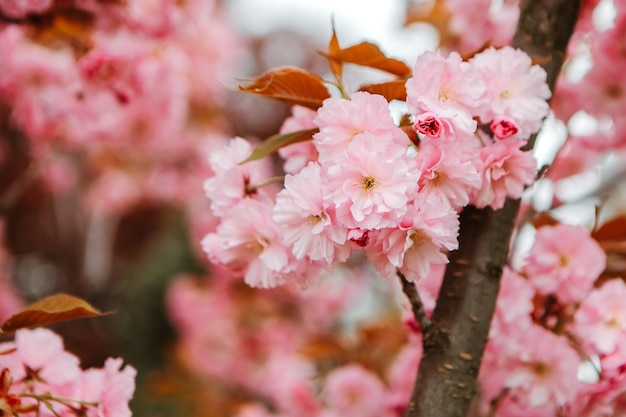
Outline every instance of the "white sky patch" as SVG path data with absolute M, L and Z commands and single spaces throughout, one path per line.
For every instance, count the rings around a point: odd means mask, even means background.
M 331 36 L 333 19 L 340 46 L 348 46 L 364 41 L 376 43 L 389 56 L 403 60 L 411 65 L 418 55 L 425 50 L 433 50 L 438 45 L 438 33 L 432 26 L 425 24 L 413 25 L 403 29 L 405 6 L 405 0 L 296 0 L 230 0 L 226 4 L 230 16 L 237 27 L 246 35 L 254 37 L 263 36 L 277 30 L 291 30 L 299 32 L 310 39 L 316 45 L 325 46 Z
M 592 20 L 597 30 L 602 31 L 610 29 L 614 24 L 614 20 L 617 14 L 617 12 L 613 0 L 601 0 L 592 15 Z

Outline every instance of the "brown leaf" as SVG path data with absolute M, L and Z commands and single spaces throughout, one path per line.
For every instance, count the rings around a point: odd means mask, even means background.
M 622 216 L 611 220 L 603 224 L 602 226 L 592 233 L 592 237 L 598 241 L 621 240 L 626 240 L 626 217 Z
M 329 93 L 322 78 L 317 75 L 295 67 L 281 67 L 267 72 L 250 81 L 249 85 L 239 86 L 239 90 L 283 101 L 293 105 L 301 105 L 316 110 L 321 106 L 323 101 L 331 96 Z
M 323 53 L 328 59 L 377 69 L 402 77 L 408 77 L 411 73 L 411 68 L 405 63 L 399 60 L 387 57 L 380 49 L 377 45 L 369 42 L 363 42 L 353 46 L 333 52 Z
M 404 101 L 406 100 L 406 89 L 405 85 L 406 81 L 402 79 L 378 84 L 372 84 L 363 86 L 358 90 L 368 92 L 372 94 L 378 94 L 383 96 L 389 101 L 394 99 Z
M 342 76 L 342 71 L 343 67 L 342 62 L 330 57 L 338 54 L 341 50 L 336 34 L 336 33 L 333 21 L 332 36 L 329 43 L 328 50 L 328 56 L 327 56 L 331 70 L 337 80 L 340 80 Z
M 96 317 L 111 314 L 114 312 L 101 312 L 82 299 L 66 294 L 57 294 L 41 299 L 15 314 L 5 321 L 0 328 L 2 332 L 12 332 L 24 328 L 46 325 L 63 321 L 89 317 Z

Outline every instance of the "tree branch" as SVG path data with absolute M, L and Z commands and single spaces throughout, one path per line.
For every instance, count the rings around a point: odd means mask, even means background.
M 402 285 L 402 290 L 411 304 L 411 310 L 413 310 L 413 316 L 420 327 L 423 336 L 426 338 L 430 332 L 435 331 L 433 323 L 428 316 L 424 308 L 424 304 L 414 283 L 407 280 L 403 273 L 399 271 L 397 271 L 398 276 Z
M 460 216 L 459 249 L 451 254 L 432 319 L 434 325 L 445 337 L 435 339 L 434 343 L 424 344 L 424 353 L 419 369 L 417 381 L 406 413 L 406 417 L 464 417 L 476 392 L 477 377 L 485 347 L 499 289 L 502 272 L 508 256 L 510 240 L 520 204 L 519 200 L 507 200 L 503 208 L 497 211 L 467 207 Z M 512 46 L 524 49 L 531 57 L 539 58 L 548 75 L 547 82 L 552 91 L 564 60 L 566 48 L 578 16 L 581 0 L 523 0 L 521 6 L 520 18 Z M 529 140 L 527 149 L 531 149 L 535 141 L 534 137 Z

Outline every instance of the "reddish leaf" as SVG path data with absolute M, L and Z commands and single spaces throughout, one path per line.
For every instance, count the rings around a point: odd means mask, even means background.
M 320 130 L 316 129 L 301 130 L 285 134 L 279 134 L 272 136 L 261 143 L 257 146 L 255 148 L 251 154 L 247 159 L 240 163 L 241 164 L 256 160 L 261 159 L 267 156 L 281 148 L 292 144 L 312 139 L 312 136 Z
M 317 75 L 295 67 L 281 67 L 267 72 L 250 81 L 249 85 L 243 86 L 239 85 L 239 90 L 283 101 L 293 105 L 301 105 L 315 110 L 321 106 L 323 101 L 330 97 L 328 90 L 325 85 L 323 79 Z
M 609 221 L 604 224 L 597 230 L 592 233 L 592 237 L 598 241 L 619 240 L 626 240 L 626 217 L 622 216 L 623 217 L 618 217 Z
M 110 314 L 113 312 L 101 312 L 82 299 L 65 294 L 56 294 L 40 300 L 13 315 L 0 326 L 1 332 L 12 332 L 24 328 L 46 325 L 63 321 L 89 317 L 96 317 Z
M 340 80 L 342 76 L 342 71 L 343 67 L 342 62 L 331 57 L 339 53 L 341 49 L 336 35 L 335 27 L 333 21 L 333 27 L 332 36 L 329 43 L 328 50 L 328 57 L 331 70 L 337 80 Z
M 369 42 L 363 42 L 358 44 L 335 52 L 331 51 L 324 55 L 329 59 L 363 66 L 377 69 L 402 77 L 408 77 L 411 73 L 411 68 L 405 63 L 399 60 L 387 57 L 380 49 L 377 45 Z
M 406 81 L 402 79 L 378 84 L 372 84 L 363 86 L 358 90 L 368 92 L 372 94 L 378 94 L 383 96 L 389 101 L 394 99 L 404 101 L 406 100 L 406 89 L 405 85 Z

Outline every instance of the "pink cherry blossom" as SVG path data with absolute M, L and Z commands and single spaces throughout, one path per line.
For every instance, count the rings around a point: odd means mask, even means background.
M 334 214 L 334 208 L 324 201 L 324 197 L 328 192 L 323 182 L 319 165 L 312 162 L 295 175 L 287 175 L 285 179 L 285 188 L 277 195 L 274 210 L 273 220 L 281 225 L 284 240 L 286 244 L 293 245 L 293 253 L 297 260 L 306 257 L 314 261 L 323 261 L 330 265 L 336 261 L 344 261 L 350 253 L 350 248 L 346 244 L 347 232 L 345 228 L 337 224 Z
M 249 157 L 252 151 L 252 145 L 243 138 L 236 137 L 230 141 L 225 148 L 212 152 L 209 159 L 209 163 L 215 174 L 204 182 L 204 191 L 211 201 L 211 208 L 213 213 L 218 216 L 222 216 L 242 199 L 249 197 L 260 199 L 268 199 L 267 187 L 252 191 L 249 187 L 261 184 L 270 177 L 270 170 L 265 160 L 239 164 Z
M 374 243 L 368 246 L 366 253 L 378 271 L 385 277 L 393 277 L 396 273 L 396 268 L 400 270 L 409 281 L 416 281 L 428 275 L 432 264 L 444 264 L 448 263 L 446 251 L 456 249 L 458 245 L 457 237 L 459 224 L 457 212 L 448 204 L 442 201 L 437 204 L 427 203 L 419 196 L 409 207 L 408 211 L 399 227 L 382 229 L 376 234 Z
M 415 160 L 407 156 L 406 147 L 393 142 L 390 136 L 374 135 L 370 133 L 361 133 L 344 152 L 335 156 L 332 165 L 328 167 L 327 186 L 331 193 L 329 199 L 335 205 L 338 221 L 349 228 L 378 229 L 397 225 L 406 212 L 408 203 L 417 191 L 417 183 L 419 176 Z
M 544 226 L 537 231 L 535 242 L 525 261 L 524 271 L 527 275 L 532 286 L 541 294 L 552 294 L 559 300 L 563 302 L 578 302 L 585 298 L 590 292 L 595 281 L 604 269 L 606 264 L 606 255 L 597 242 L 590 237 L 588 232 L 583 227 L 558 224 L 554 226 Z
M 442 129 L 446 137 L 453 137 L 463 134 L 471 134 L 476 130 L 477 124 L 473 117 L 483 113 L 486 103 L 486 86 L 484 81 L 469 63 L 463 61 L 458 53 L 452 52 L 447 58 L 431 52 L 426 52 L 419 56 L 413 69 L 413 77 L 406 82 L 408 108 L 416 117 L 419 121 L 424 122 L 428 120 L 437 121 L 435 129 L 434 124 L 431 130 L 439 136 Z
M 205 237 L 202 244 L 210 259 L 215 263 L 224 265 L 234 272 L 243 274 L 246 283 L 254 287 L 269 288 L 284 283 L 284 273 L 293 271 L 294 265 L 290 264 L 290 251 L 281 241 L 281 229 L 272 219 L 273 207 L 272 203 L 251 199 L 243 199 L 226 213 L 217 229 L 217 233 L 211 233 Z
M 479 0 L 472 3 L 473 7 L 467 7 L 466 0 L 445 0 L 445 7 L 451 13 L 449 25 L 451 31 L 458 36 L 458 47 L 460 53 L 468 53 L 479 49 L 488 42 L 493 45 L 501 46 L 510 44 L 515 31 L 515 27 L 519 17 L 519 1 L 515 0 L 495 3 L 490 0 Z
M 426 136 L 433 139 L 437 139 L 441 137 L 445 130 L 444 126 L 437 116 L 431 112 L 426 112 L 415 116 L 415 120 L 414 127 L 417 132 L 421 133 Z
M 490 398 L 494 398 L 505 388 L 509 389 L 509 395 L 524 407 L 533 408 L 546 405 L 561 406 L 574 399 L 577 392 L 577 375 L 580 357 L 564 336 L 558 336 L 536 325 L 531 325 L 523 331 L 492 340 L 488 343 L 480 374 L 483 387 Z
M 505 139 L 511 137 L 516 137 L 520 129 L 517 124 L 513 119 L 503 116 L 496 115 L 491 122 L 490 127 L 494 135 L 498 139 Z
M 536 168 L 536 163 L 531 153 L 519 150 L 520 142 L 513 139 L 506 139 L 494 143 L 483 148 L 480 153 L 483 164 L 482 173 L 483 180 L 481 188 L 473 195 L 472 203 L 479 208 L 489 206 L 495 209 L 501 208 L 504 204 L 506 198 L 520 198 L 525 186 L 533 184 Z
M 455 146 L 440 146 L 430 141 L 424 141 L 420 146 L 420 150 L 416 157 L 421 175 L 419 182 L 420 194 L 425 195 L 424 201 L 428 201 L 432 198 L 445 200 L 454 207 L 463 207 L 469 203 L 471 194 L 481 186 L 482 180 L 478 170 L 481 165 L 478 156 L 477 148 L 464 141 L 455 142 Z
M 379 417 L 384 416 L 385 404 L 385 388 L 381 380 L 372 373 L 358 365 L 349 365 L 333 370 L 327 377 L 324 392 L 326 401 L 330 409 L 335 410 L 339 415 L 348 416 Z
M 520 50 L 509 47 L 498 49 L 492 47 L 476 55 L 471 61 L 480 72 L 485 80 L 489 97 L 489 111 L 482 117 L 486 120 L 493 120 L 496 116 L 501 120 L 497 125 L 502 128 L 502 118 L 512 120 L 508 124 L 513 126 L 517 130 L 515 137 L 525 139 L 539 130 L 543 119 L 548 113 L 548 105 L 546 100 L 552 96 L 546 82 L 546 72 L 537 65 L 533 65 L 529 56 Z M 501 139 L 505 137 L 496 135 Z
M 387 393 L 388 398 L 387 400 L 391 408 L 400 412 L 404 412 L 409 401 L 412 392 L 422 355 L 422 344 L 421 337 L 414 337 L 403 348 L 398 354 L 394 360 L 388 371 L 389 389 Z
M 387 101 L 383 96 L 362 92 L 356 92 L 351 95 L 349 100 L 338 98 L 332 98 L 325 100 L 323 106 L 319 109 L 314 121 L 321 131 L 314 135 L 314 144 L 319 153 L 319 157 L 321 162 L 333 159 L 337 154 L 345 151 L 354 138 L 362 134 L 369 134 L 373 136 L 381 134 L 388 136 L 391 141 L 400 143 L 409 144 L 405 134 L 396 126 L 392 118 Z
M 133 367 L 129 366 L 122 367 L 122 359 L 107 358 L 102 371 L 104 376 L 101 394 L 98 399 L 98 412 L 100 417 L 130 417 L 132 414 L 128 406 L 128 403 L 132 397 L 135 389 L 135 381 L 136 371 Z
M 626 335 L 626 308 L 624 301 L 626 294 L 626 284 L 620 279 L 613 279 L 604 284 L 601 288 L 593 290 L 582 302 L 574 317 L 573 331 L 584 344 L 593 348 L 598 354 L 612 354 Z M 626 348 L 625 344 L 622 348 Z
M 77 380 L 81 372 L 79 365 L 79 361 L 77 357 L 65 351 L 62 339 L 58 335 L 47 329 L 40 328 L 32 330 L 20 330 L 16 332 L 14 345 L 16 352 L 10 355 L 0 355 L 0 368 L 8 367 L 15 380 L 20 380 L 26 377 L 28 368 L 45 382 L 45 386 L 41 391 L 58 389 Z
M 497 338 L 506 337 L 507 335 L 521 332 L 532 324 L 531 315 L 534 309 L 533 298 L 535 294 L 535 290 L 527 280 L 509 267 L 505 267 L 501 279 L 501 286 L 499 292 L 495 311 L 490 331 L 490 338 Z

